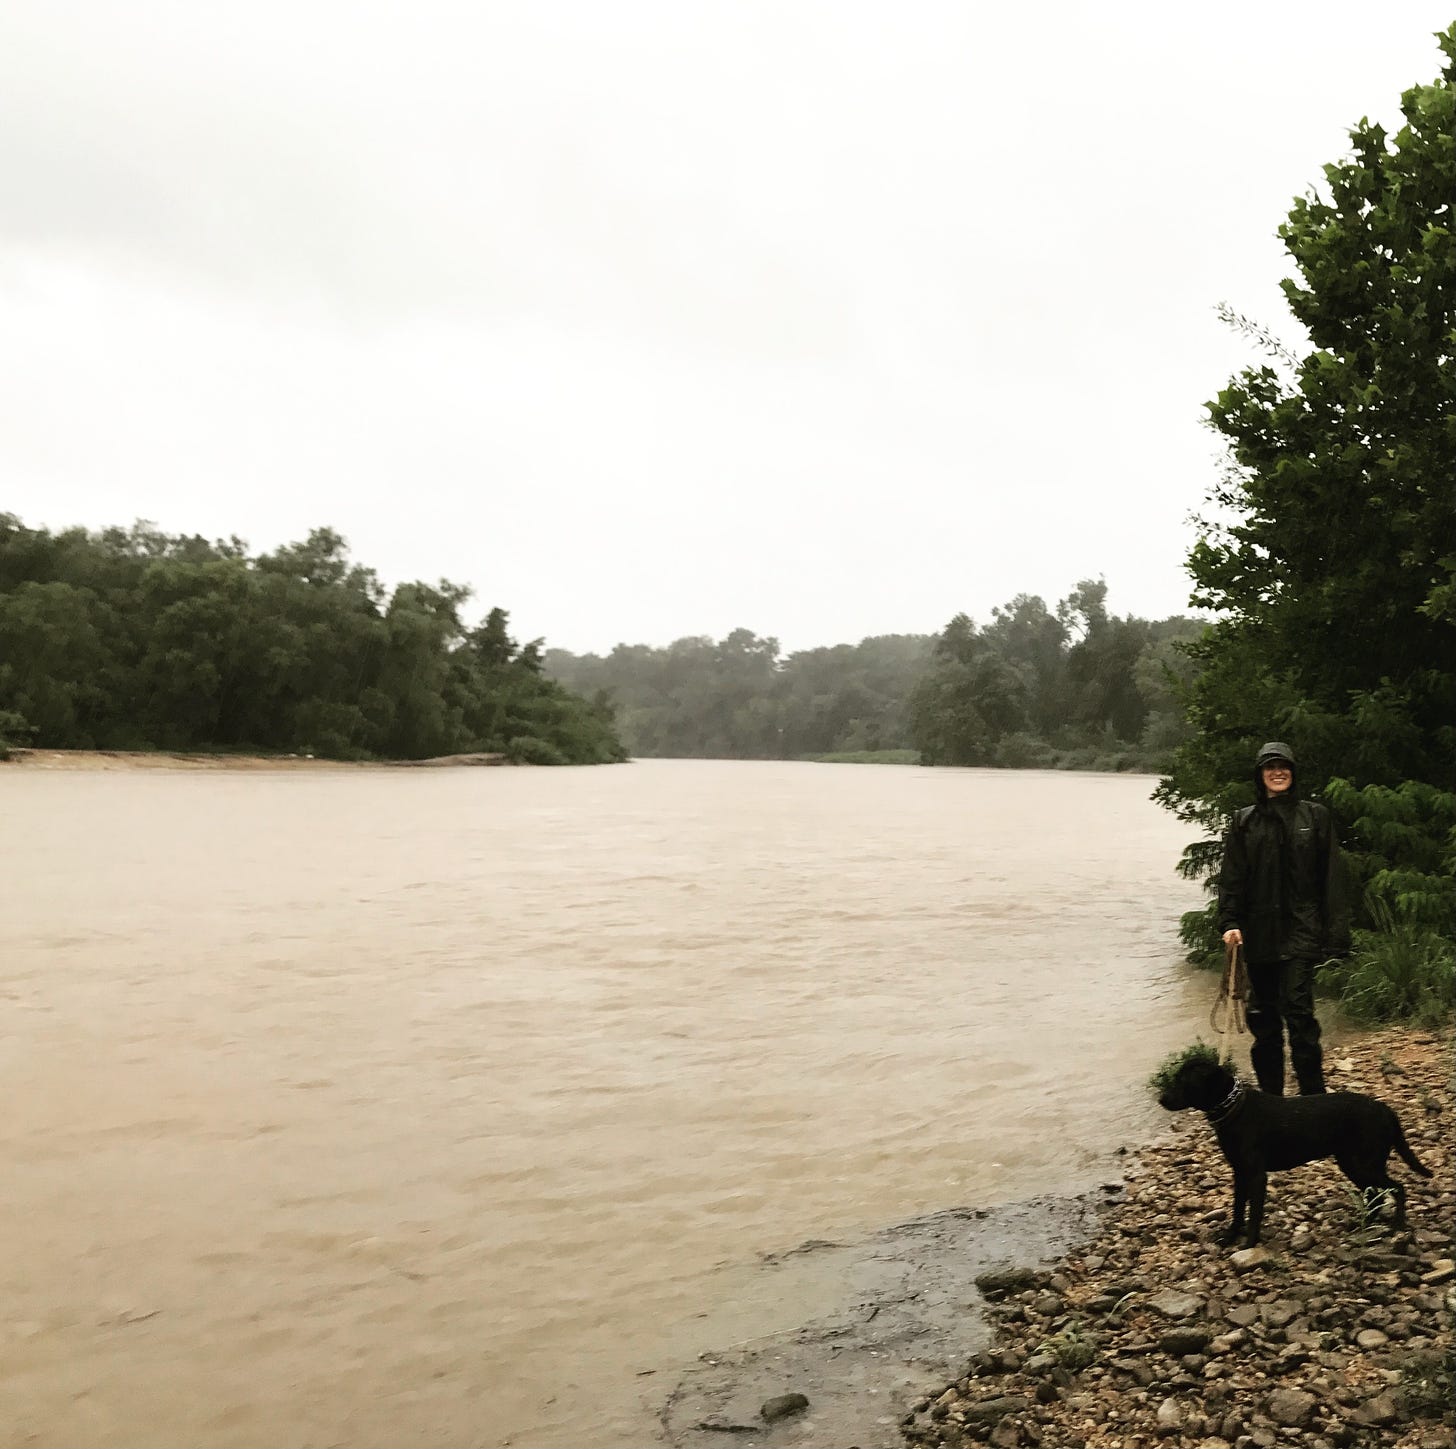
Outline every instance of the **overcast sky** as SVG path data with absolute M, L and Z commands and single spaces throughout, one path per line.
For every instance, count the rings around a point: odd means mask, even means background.
M 596 0 L 582 3 L 6 0 L 0 7 L 0 506 L 34 527 L 154 521 L 168 531 L 242 536 L 258 551 L 332 525 L 387 582 L 447 576 L 511 612 L 514 633 L 580 652 L 747 627 L 795 648 L 939 628 L 959 609 L 979 618 L 1020 591 L 1059 599 L 1082 577 L 1105 575 L 1114 612 L 1158 617 L 1187 607 L 1183 560 L 1219 455 L 1200 408 L 1253 353 L 1214 316 L 1224 300 L 1298 344 L 1277 287 L 1288 271 L 1275 229 L 1362 115 L 1397 122 L 1400 91 L 1440 74 L 1433 33 L 1456 17 L 1451 1 L 1103 5 Z

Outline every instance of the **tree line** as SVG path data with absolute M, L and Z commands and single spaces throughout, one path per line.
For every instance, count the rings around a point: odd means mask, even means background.
M 1018 595 L 981 627 L 961 613 L 936 635 L 889 635 L 783 655 L 776 639 L 738 628 L 722 640 L 689 636 L 662 648 L 621 644 L 604 656 L 551 649 L 543 656 L 546 670 L 573 690 L 611 697 L 626 746 L 640 756 L 794 759 L 846 756 L 917 759 L 926 764 L 1151 769 L 1167 760 L 1183 729 L 1177 689 L 1192 667 L 1177 645 L 1202 633 L 1203 622 L 1181 616 L 1155 621 L 1109 615 L 1104 580 L 1084 580 L 1052 611 L 1039 596 Z
M 418 758 L 480 750 L 538 763 L 598 763 L 626 758 L 606 703 L 579 698 L 543 672 L 540 640 L 520 646 L 508 635 L 508 614 L 494 607 L 473 627 L 461 617 L 470 591 L 447 581 L 405 583 L 387 592 L 374 571 L 351 561 L 343 538 L 324 527 L 302 541 L 251 557 L 243 541 L 167 535 L 143 523 L 99 531 L 29 529 L 11 514 L 0 514 L 0 742 L 59 748 L 207 750 L 313 754 L 341 759 Z

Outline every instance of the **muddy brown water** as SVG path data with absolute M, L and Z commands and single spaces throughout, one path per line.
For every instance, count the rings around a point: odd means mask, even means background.
M 1150 803 L 1147 777 L 662 760 L 595 770 L 0 772 L 0 1087 L 4 1444 L 625 1445 L 649 1441 L 673 1368 L 703 1352 L 790 1330 L 834 1299 L 832 1276 L 764 1277 L 758 1262 L 810 1239 L 842 1240 L 929 1213 L 1087 1187 L 1106 1177 L 1116 1149 L 1157 1126 L 1143 1083 L 1151 1064 L 1205 1023 L 1210 987 L 1178 966 L 1175 920 L 1198 896 L 1171 868 L 1188 831 Z

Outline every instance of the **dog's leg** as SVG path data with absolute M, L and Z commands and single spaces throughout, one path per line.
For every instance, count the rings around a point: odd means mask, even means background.
M 1249 1220 L 1246 1244 L 1251 1247 L 1258 1244 L 1261 1236 L 1267 1189 L 1267 1173 L 1263 1168 L 1249 1174 L 1248 1194 L 1249 1202 Z
M 1395 1213 L 1392 1221 L 1394 1227 L 1403 1229 L 1409 1226 L 1406 1214 L 1406 1188 L 1396 1180 L 1386 1177 L 1395 1198 Z
M 1235 1170 L 1234 1175 L 1233 1204 L 1232 1221 L 1220 1238 L 1221 1244 L 1228 1246 L 1238 1242 L 1243 1233 L 1248 1197 L 1248 1192 L 1243 1174 Z
M 1354 1155 L 1347 1153 L 1336 1153 L 1336 1163 L 1361 1193 L 1364 1221 L 1366 1225 L 1378 1217 L 1383 1200 L 1387 1197 L 1394 1202 L 1393 1226 L 1400 1228 L 1407 1226 L 1406 1213 L 1406 1192 L 1403 1185 L 1391 1177 L 1384 1159 L 1376 1160 L 1369 1154 Z

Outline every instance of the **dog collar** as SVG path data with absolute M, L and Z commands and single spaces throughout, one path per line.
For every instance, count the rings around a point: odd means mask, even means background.
M 1217 1125 L 1229 1119 L 1245 1101 L 1245 1089 L 1242 1082 L 1235 1080 L 1234 1084 L 1227 1096 L 1213 1108 L 1205 1109 L 1205 1114 L 1212 1125 Z

